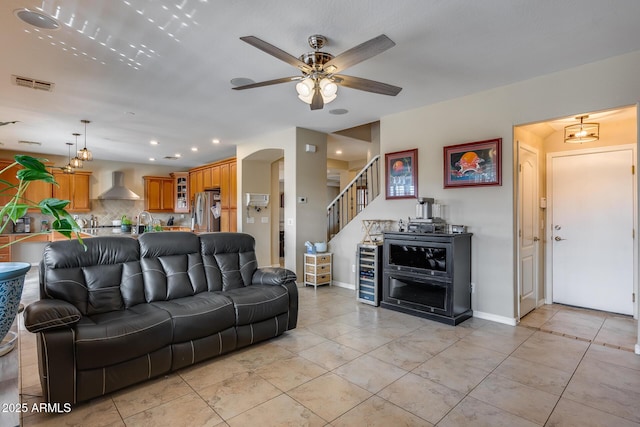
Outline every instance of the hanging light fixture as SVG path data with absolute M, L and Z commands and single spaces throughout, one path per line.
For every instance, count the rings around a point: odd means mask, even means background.
M 64 174 L 73 174 L 74 172 L 74 170 L 71 164 L 71 160 L 70 147 L 74 144 L 69 142 L 65 144 L 69 145 L 68 146 L 68 153 L 69 163 L 63 167 L 61 168 Z
M 577 116 L 575 120 L 580 120 L 580 123 L 570 125 L 565 127 L 564 136 L 564 143 L 580 143 L 591 142 L 599 140 L 599 123 L 584 123 L 584 119 L 588 119 L 588 115 Z
M 87 149 L 86 144 L 86 130 L 87 124 L 91 121 L 84 119 L 80 121 L 85 124 L 85 129 L 85 141 L 84 148 L 78 151 L 77 153 L 77 157 L 78 157 L 83 161 L 92 161 L 93 159 L 92 152 Z
M 77 139 L 80 134 L 78 133 L 74 133 L 71 135 L 75 136 L 75 146 L 76 156 L 73 157 L 70 161 L 70 165 L 74 168 L 83 168 L 83 164 L 82 159 L 78 157 L 77 143 Z
M 336 99 L 338 86 L 330 79 L 326 77 L 322 78 L 315 76 L 311 76 L 306 78 L 305 78 L 296 84 L 296 89 L 299 99 L 308 104 L 312 103 L 314 92 L 315 94 L 316 87 L 318 87 L 324 103 L 325 105 Z

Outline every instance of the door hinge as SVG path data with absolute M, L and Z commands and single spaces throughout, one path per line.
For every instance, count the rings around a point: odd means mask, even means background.
M 519 172 L 522 172 L 522 164 L 519 164 Z
M 635 175 L 635 165 L 632 165 L 631 167 L 632 171 L 632 175 Z
M 636 301 L 636 294 L 634 293 L 632 293 L 632 302 L 635 303 Z

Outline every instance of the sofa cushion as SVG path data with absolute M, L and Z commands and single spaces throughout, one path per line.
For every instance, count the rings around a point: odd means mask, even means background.
M 198 236 L 189 232 L 166 232 L 162 233 L 144 233 L 139 239 L 141 258 L 140 263 L 144 282 L 145 296 L 147 302 L 158 301 L 163 301 L 191 296 L 207 290 Z
M 179 343 L 205 337 L 222 331 L 235 325 L 235 313 L 232 301 L 221 294 L 217 293 L 204 292 L 192 296 L 168 301 L 158 301 L 151 304 L 168 312 L 172 318 L 173 332 L 173 343 Z
M 140 304 L 128 309 L 84 317 L 75 325 L 76 343 L 76 362 L 79 370 L 99 368 L 139 357 L 159 349 L 170 344 L 173 336 L 171 318 L 168 312 L 148 304 Z
M 209 291 L 225 291 L 250 285 L 252 276 L 257 268 L 257 262 L 255 252 L 255 241 L 252 236 L 244 233 L 234 233 L 216 232 L 200 234 L 201 253 L 204 266 L 207 284 Z
M 253 285 L 247 287 L 234 289 L 224 292 L 225 296 L 232 300 L 234 305 L 236 318 L 236 325 L 245 325 L 258 322 L 275 317 L 288 311 L 289 303 L 289 297 L 286 289 L 282 286 L 262 285 Z
M 42 263 L 43 269 L 43 293 L 50 298 L 66 301 L 74 305 L 84 315 L 89 315 L 124 309 L 125 305 L 119 286 L 125 282 L 130 289 L 142 288 L 142 283 L 138 268 L 139 250 L 137 242 L 130 238 L 96 237 L 84 241 L 87 251 L 76 241 L 61 241 L 49 243 L 44 250 Z M 138 299 L 137 301 L 129 301 L 127 305 L 144 302 Z

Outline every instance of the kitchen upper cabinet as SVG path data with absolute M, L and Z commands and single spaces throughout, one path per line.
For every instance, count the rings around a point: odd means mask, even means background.
M 19 182 L 16 176 L 17 166 L 9 169 L 0 175 L 0 179 L 10 184 L 14 185 L 18 185 Z M 4 191 L 0 193 L 0 206 L 6 205 L 11 199 L 15 192 L 13 189 L 8 191 Z M 0 160 L 0 171 L 3 170 L 14 162 L 10 160 Z M 3 185 L 4 188 L 4 182 Z
M 229 204 L 231 209 L 237 209 L 237 165 L 235 161 L 229 165 L 229 197 L 230 199 Z
M 174 192 L 175 182 L 174 178 L 168 177 L 148 176 L 144 176 L 144 202 L 145 210 L 152 212 L 174 212 Z
M 209 189 L 213 188 L 212 179 L 212 173 L 211 168 L 207 168 L 203 170 L 203 189 Z
M 174 180 L 175 201 L 174 204 L 174 212 L 179 213 L 186 213 L 190 211 L 190 197 L 188 181 L 189 181 L 189 172 L 177 172 L 171 174 Z
M 91 208 L 90 203 L 90 184 L 91 172 L 85 171 L 76 171 L 72 174 L 66 174 L 55 170 L 53 174 L 58 185 L 52 187 L 52 196 L 59 199 L 71 201 L 66 210 L 72 212 L 90 212 Z
M 52 184 L 40 181 L 34 181 L 30 183 L 25 192 L 23 198 L 27 203 L 35 203 L 47 198 L 51 198 L 53 193 Z M 2 174 L 0 176 L 1 179 L 17 186 L 19 182 L 16 175 L 20 167 L 16 165 Z M 15 192 L 13 191 L 9 191 L 0 195 L 0 206 L 4 206 Z M 10 160 L 0 160 L 0 171 L 3 170 L 8 166 L 14 162 Z M 30 211 L 40 211 L 37 209 L 30 209 Z
M 211 172 L 212 182 L 212 187 L 217 188 L 221 187 L 220 186 L 220 166 L 214 166 L 210 168 Z
M 228 163 L 220 166 L 220 181 L 221 203 L 221 208 L 225 209 L 230 207 L 230 164 Z

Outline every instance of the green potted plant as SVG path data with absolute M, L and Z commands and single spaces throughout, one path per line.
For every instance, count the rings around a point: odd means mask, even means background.
M 69 238 L 74 234 L 82 245 L 82 240 L 79 233 L 81 229 L 65 209 L 70 201 L 53 198 L 48 198 L 38 201 L 27 200 L 24 196 L 28 187 L 32 182 L 39 181 L 57 185 L 54 177 L 41 160 L 27 155 L 14 155 L 14 162 L 0 171 L 0 175 L 17 166 L 22 166 L 17 172 L 17 184 L 0 179 L 0 194 L 10 197 L 8 201 L 0 210 L 0 233 L 3 233 L 9 224 L 26 215 L 29 209 L 38 208 L 42 214 L 53 216 L 52 229 Z M 15 337 L 5 342 L 5 338 L 16 316 L 21 298 L 25 275 L 32 265 L 22 262 L 0 262 L 0 339 L 0 355 L 10 351 L 15 344 Z M 10 245 L 23 239 L 19 239 L 1 246 L 0 248 Z

